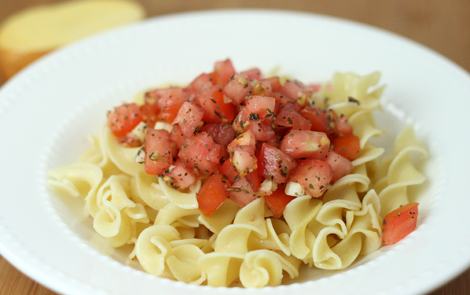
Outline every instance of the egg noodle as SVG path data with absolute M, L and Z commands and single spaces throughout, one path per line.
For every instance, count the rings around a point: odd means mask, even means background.
M 86 210 L 93 221 L 93 229 L 115 248 L 133 244 L 134 248 L 129 257 L 137 260 L 145 271 L 151 274 L 184 282 L 214 286 L 231 286 L 239 284 L 245 287 L 274 286 L 298 277 L 301 265 L 324 270 L 340 270 L 349 266 L 361 257 L 379 249 L 382 243 L 382 222 L 384 215 L 401 205 L 409 203 L 408 187 L 422 184 L 426 180 L 419 168 L 427 156 L 427 151 L 416 138 L 412 128 L 406 128 L 397 136 L 392 149 L 385 154 L 385 149 L 372 144 L 370 139 L 381 135 L 382 131 L 374 123 L 372 112 L 380 109 L 380 97 L 384 87 L 377 87 L 380 77 L 378 73 L 361 76 L 350 73 L 338 73 L 311 98 L 315 104 L 346 115 L 360 141 L 361 154 L 353 162 L 353 171 L 330 186 L 323 198 L 315 199 L 308 196 L 298 196 L 288 204 L 281 218 L 274 218 L 262 196 L 241 208 L 229 199 L 210 217 L 200 213 L 196 197 L 201 185 L 200 180 L 186 192 L 178 191 L 163 180 L 146 174 L 143 165 L 135 161 L 139 148 L 130 148 L 120 145 L 107 126 L 103 128 L 100 134 L 92 138 L 91 146 L 76 163 L 49 171 L 49 187 L 62 195 L 83 198 Z

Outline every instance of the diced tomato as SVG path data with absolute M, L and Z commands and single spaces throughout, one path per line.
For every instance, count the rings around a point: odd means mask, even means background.
M 344 157 L 352 161 L 358 157 L 360 153 L 360 141 L 358 137 L 352 134 L 351 134 L 343 136 L 337 137 L 333 140 L 334 151 Z
M 328 116 L 327 112 L 316 107 L 305 106 L 300 112 L 300 114 L 311 122 L 311 130 L 316 131 L 323 132 L 328 134 L 330 132 L 329 125 Z
M 267 205 L 270 209 L 272 212 L 274 217 L 278 218 L 282 217 L 284 210 L 288 203 L 294 199 L 294 197 L 286 195 L 284 191 L 285 190 L 285 186 L 280 186 L 279 188 L 270 195 L 265 196 L 265 200 Z
M 250 80 L 260 80 L 262 76 L 261 71 L 259 68 L 254 67 L 244 71 L 240 72 L 240 76 L 241 75 L 245 77 Z
M 222 175 L 224 175 L 228 179 L 230 183 L 233 183 L 236 179 L 238 175 L 239 177 L 238 173 L 233 165 L 229 159 L 228 159 L 224 161 L 224 163 L 220 166 L 219 170 Z
M 289 180 L 299 183 L 303 187 L 304 191 L 314 198 L 319 198 L 325 193 L 332 178 L 332 171 L 330 167 L 326 161 L 317 160 L 313 159 L 308 159 L 299 162 L 296 168 L 292 173 Z
M 230 100 L 232 102 L 236 105 L 240 105 L 245 99 L 245 98 L 250 92 L 252 88 L 250 81 L 246 77 L 242 75 L 236 75 L 224 86 L 223 92 Z
M 242 207 L 249 203 L 257 198 L 256 194 L 253 190 L 250 184 L 244 177 L 239 177 L 235 182 L 229 189 L 229 193 L 230 199 L 231 199 L 241 207 Z
M 270 87 L 273 92 L 277 92 L 281 91 L 282 87 L 281 83 L 280 82 L 279 77 L 269 77 L 271 78 L 266 78 L 259 81 L 265 85 L 270 85 Z
M 295 160 L 288 155 L 283 152 L 279 149 L 269 145 L 264 142 L 262 146 L 260 152 L 262 156 L 262 163 L 263 173 L 264 177 L 268 178 L 272 178 L 278 184 L 287 182 L 287 178 L 291 170 L 295 168 L 296 164 Z
M 312 93 L 312 94 L 317 92 L 321 90 L 322 85 L 317 83 L 313 83 L 311 84 L 307 84 L 305 87 L 306 90 Z
M 174 124 L 178 124 L 180 127 L 182 132 L 185 137 L 189 137 L 193 135 L 197 129 L 201 127 L 203 124 L 202 120 L 204 113 L 202 109 L 196 105 L 192 103 L 188 102 L 184 102 L 179 111 L 173 123 Z
M 223 203 L 228 196 L 227 185 L 220 174 L 213 174 L 206 179 L 203 184 L 197 195 L 197 198 L 200 211 L 205 215 L 211 216 Z
M 342 114 L 338 116 L 336 116 L 335 121 L 335 134 L 339 136 L 343 136 L 352 134 L 353 133 L 353 129 L 351 125 L 348 122 L 348 121 L 347 117 Z
M 173 162 L 173 158 L 175 150 L 173 144 L 170 139 L 170 134 L 165 130 L 156 130 L 152 128 L 147 128 L 145 139 L 145 143 L 144 147 L 145 151 L 145 170 L 147 174 L 154 175 L 161 175 Z
M 273 140 L 271 139 L 275 138 L 276 134 L 274 130 L 271 125 L 272 124 L 265 124 L 259 121 L 251 121 L 249 125 L 249 129 L 254 135 L 256 139 L 256 140 L 265 142 L 268 141 Z
M 125 103 L 115 108 L 108 113 L 108 125 L 114 135 L 119 138 L 125 136 L 131 131 L 142 121 L 142 117 L 139 106 L 134 103 Z
M 235 73 L 235 69 L 230 59 L 225 59 L 227 60 L 219 61 L 215 62 L 214 67 L 214 71 L 212 74 L 213 79 L 214 83 L 220 86 L 220 87 L 224 87 L 228 82 L 234 75 Z
M 280 126 L 287 127 L 292 127 L 293 129 L 304 130 L 310 130 L 311 126 L 310 121 L 305 118 L 299 113 L 295 110 L 298 104 L 294 103 L 288 103 L 282 108 L 276 118 L 276 124 Z
M 250 184 L 253 190 L 253 191 L 257 192 L 259 190 L 262 180 L 262 179 L 258 173 L 259 172 L 255 170 L 245 176 L 246 179 Z
M 183 133 L 182 132 L 181 128 L 178 124 L 174 124 L 176 125 L 173 125 L 170 135 L 171 140 L 175 143 L 178 148 L 183 144 L 185 138 Z
M 145 98 L 145 103 L 152 105 L 157 105 L 160 111 L 159 115 L 159 119 L 163 120 L 169 123 L 172 123 L 176 116 L 181 106 L 188 96 L 188 93 L 184 89 L 177 87 L 171 87 L 169 88 L 156 89 L 146 93 Z
M 173 168 L 170 172 L 165 175 L 170 179 L 171 184 L 176 188 L 184 190 L 196 182 L 196 177 L 192 172 L 192 171 L 185 166 L 184 163 L 178 160 Z
M 299 158 L 304 158 L 325 159 L 328 153 L 330 145 L 330 141 L 328 137 L 325 133 L 307 130 L 292 130 L 286 135 L 285 135 L 281 143 L 281 150 L 290 156 L 296 159 Z
M 256 140 L 252 132 L 249 130 L 241 134 L 230 143 L 227 148 L 230 154 L 230 158 L 231 162 L 239 174 L 243 176 L 253 171 L 257 168 L 257 160 L 255 154 L 256 144 Z
M 263 120 L 267 118 L 271 118 L 274 113 L 276 101 L 274 97 L 260 96 L 252 96 L 251 98 L 247 99 L 243 114 L 244 114 L 245 118 L 243 118 L 245 121 L 255 117 L 259 120 Z
M 328 154 L 327 161 L 332 170 L 332 183 L 333 183 L 337 180 L 348 174 L 352 171 L 353 167 L 351 161 L 350 161 L 342 156 L 332 151 L 331 150 Z
M 141 106 L 140 107 L 140 111 L 142 115 L 143 120 L 146 124 L 148 126 L 152 128 L 154 127 L 156 122 L 158 121 L 159 109 L 158 105 L 156 104 L 145 104 Z
M 206 93 L 201 93 L 197 98 L 199 105 L 203 108 L 204 112 L 204 116 L 203 118 L 205 122 L 213 123 L 226 122 L 231 122 L 235 117 L 235 107 L 233 104 L 224 102 L 224 95 L 222 91 L 216 88 L 214 91 Z
M 215 123 L 208 123 L 210 124 L 205 124 L 201 130 L 206 132 L 213 138 L 215 142 L 223 146 L 227 146 L 235 137 L 235 132 L 230 124 L 222 123 L 219 124 Z
M 411 203 L 404 206 L 402 206 L 387 214 L 384 219 L 383 226 L 383 244 L 388 245 L 395 244 L 416 229 L 418 216 L 418 203 Z
M 190 138 L 186 138 L 180 149 L 178 156 L 184 163 L 186 165 L 201 174 L 207 175 L 213 172 L 217 171 L 222 153 L 222 147 L 214 142 L 212 138 L 205 132 L 201 132 Z
M 290 81 L 286 81 L 282 87 L 281 92 L 284 95 L 292 99 L 297 99 L 305 95 L 304 89 L 304 85 L 300 82 L 298 81 L 294 81 L 288 80 Z
M 189 88 L 191 91 L 197 94 L 210 92 L 214 87 L 213 81 L 211 75 L 206 73 L 203 73 L 198 76 L 190 83 Z
M 273 94 L 273 90 L 270 81 L 264 80 L 259 80 L 261 81 L 254 80 L 256 81 L 252 81 L 252 95 L 268 96 L 272 96 Z

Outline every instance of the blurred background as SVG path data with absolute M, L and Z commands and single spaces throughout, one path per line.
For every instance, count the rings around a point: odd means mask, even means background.
M 446 56 L 466 70 L 470 72 L 470 0 L 351 0 L 347 1 L 337 0 L 255 0 L 249 1 L 233 0 L 144 0 L 126 1 L 126 7 L 118 7 L 114 3 L 110 7 L 96 4 L 107 0 L 89 0 L 86 8 L 79 5 L 62 0 L 0 0 L 0 83 L 11 77 L 34 60 L 49 52 L 82 38 L 110 28 L 139 20 L 143 18 L 188 11 L 229 8 L 264 8 L 288 10 L 325 14 L 365 23 L 391 31 L 419 42 Z M 24 276 L 0 257 L 0 294 L 55 294 Z M 431 294 L 470 294 L 470 269 L 469 271 Z M 108 0 L 112 2 L 122 2 L 118 0 Z

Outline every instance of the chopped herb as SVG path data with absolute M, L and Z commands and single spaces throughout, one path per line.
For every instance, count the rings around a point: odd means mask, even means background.
M 249 115 L 249 119 L 253 121 L 255 121 L 259 120 L 259 115 L 256 113 L 250 113 Z
M 360 105 L 360 101 L 353 97 L 349 96 L 348 99 L 348 101 L 352 103 L 357 103 L 355 104 Z

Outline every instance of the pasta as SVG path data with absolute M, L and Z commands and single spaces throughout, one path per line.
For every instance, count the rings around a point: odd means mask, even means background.
M 337 73 L 332 80 L 313 92 L 299 96 L 299 101 L 326 109 L 330 116 L 342 115 L 335 118 L 336 125 L 346 119 L 358 140 L 358 154 L 350 160 L 337 156 L 350 164 L 350 170 L 327 185 L 327 189 L 321 188 L 321 197 L 312 196 L 313 186 L 294 182 L 289 189 L 291 196 L 287 195 L 288 183 L 283 190 L 282 174 L 258 183 L 259 192 L 253 193 L 235 185 L 244 178 L 245 172 L 231 180 L 230 198 L 225 200 L 209 215 L 201 205 L 201 196 L 206 180 L 196 179 L 189 185 L 182 187 L 187 171 L 180 168 L 177 163 L 165 166 L 165 172 L 155 177 L 148 171 L 159 167 L 147 167 L 147 157 L 159 161 L 164 154 L 148 154 L 147 146 L 135 145 L 133 141 L 118 140 L 113 129 L 108 125 L 95 137 L 91 137 L 91 146 L 76 163 L 49 171 L 49 187 L 59 194 L 77 198 L 82 197 L 87 214 L 92 218 L 94 230 L 112 246 L 118 248 L 128 244 L 134 248 L 128 257 L 138 261 L 143 270 L 151 274 L 193 284 L 206 284 L 212 286 L 231 286 L 239 284 L 245 287 L 275 286 L 298 277 L 302 265 L 328 270 L 340 270 L 348 267 L 363 256 L 373 252 L 382 246 L 384 216 L 403 205 L 410 204 L 409 187 L 423 184 L 426 179 L 422 171 L 424 161 L 428 155 L 426 148 L 416 137 L 412 128 L 407 127 L 397 136 L 392 151 L 386 154 L 386 147 L 375 146 L 373 138 L 381 136 L 382 130 L 375 124 L 373 114 L 380 109 L 380 97 L 384 88 L 378 85 L 380 74 L 374 73 L 364 76 L 348 73 Z M 152 132 L 159 136 L 174 135 L 174 125 L 157 121 Z M 279 191 L 280 186 L 285 202 L 282 212 L 272 205 L 270 198 Z M 147 126 L 142 122 L 132 132 L 140 143 L 144 139 Z M 139 105 L 155 95 L 149 92 L 139 98 Z M 286 78 L 279 87 L 295 86 Z M 218 197 L 216 184 L 212 184 L 214 197 Z M 250 120 L 257 120 L 258 115 L 250 114 Z M 240 150 L 230 150 L 232 143 L 228 147 L 230 155 Z M 201 154 L 194 154 L 192 159 L 198 160 Z M 197 166 L 199 173 L 204 174 L 203 168 Z M 253 187 L 253 174 L 248 182 Z M 239 163 L 232 162 L 237 170 Z M 211 158 L 210 149 L 206 157 Z

